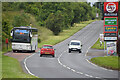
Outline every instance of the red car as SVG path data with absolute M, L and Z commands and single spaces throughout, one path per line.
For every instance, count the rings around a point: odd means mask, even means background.
M 42 55 L 49 55 L 47 54 L 54 56 L 52 57 L 56 56 L 54 54 L 55 52 L 52 45 L 43 45 L 43 47 L 41 49 L 40 53 L 40 57 L 42 57 Z

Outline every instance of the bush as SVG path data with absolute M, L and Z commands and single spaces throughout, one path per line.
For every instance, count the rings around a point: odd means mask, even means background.
M 39 39 L 38 37 L 38 43 L 42 42 L 41 41 L 40 37 Z
M 64 23 L 63 14 L 62 16 L 61 12 L 59 12 L 56 14 L 53 13 L 49 15 L 46 21 L 46 27 L 52 31 L 53 31 L 54 35 L 57 35 L 62 31 L 65 24 Z
M 12 26 L 11 28 L 10 24 L 8 20 L 4 20 L 3 18 L 2 23 L 2 42 L 4 43 L 7 37 L 10 41 L 10 33 Z

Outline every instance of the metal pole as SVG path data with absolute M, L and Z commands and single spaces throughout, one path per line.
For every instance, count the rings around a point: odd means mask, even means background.
M 105 40 L 104 42 L 104 55 L 105 53 Z

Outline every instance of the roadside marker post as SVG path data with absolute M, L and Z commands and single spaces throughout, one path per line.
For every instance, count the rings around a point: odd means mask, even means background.
M 102 46 L 102 42 L 104 42 L 104 34 L 100 34 L 100 48 Z
M 104 42 L 104 55 L 105 53 L 105 40 Z

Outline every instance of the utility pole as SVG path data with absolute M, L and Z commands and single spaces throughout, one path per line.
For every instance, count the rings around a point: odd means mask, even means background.
M 120 58 L 120 42 L 119 31 L 118 33 L 117 44 L 117 48 L 116 46 L 117 50 L 117 53 Z M 119 26 L 118 24 L 118 28 L 119 30 Z

